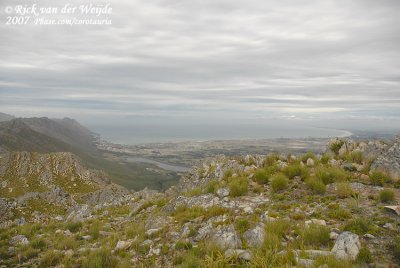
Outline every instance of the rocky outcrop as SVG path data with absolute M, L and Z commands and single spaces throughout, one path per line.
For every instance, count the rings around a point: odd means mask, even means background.
M 343 232 L 337 237 L 336 242 L 334 246 L 331 251 L 337 258 L 344 259 L 355 260 L 361 248 L 361 246 L 358 235 L 354 234 L 350 232 Z
M 226 226 L 220 226 L 214 233 L 211 238 L 212 241 L 218 246 L 223 249 L 234 249 L 241 248 L 242 244 L 240 238 L 233 225 L 230 225 Z

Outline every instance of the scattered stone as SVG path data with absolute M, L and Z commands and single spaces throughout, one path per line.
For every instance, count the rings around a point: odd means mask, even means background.
M 384 206 L 384 208 L 397 214 L 398 215 L 400 215 L 400 206 Z
M 85 235 L 81 237 L 83 238 L 81 239 L 86 240 L 90 240 L 92 237 L 89 235 Z
M 242 243 L 239 236 L 235 230 L 234 226 L 232 224 L 230 225 L 221 227 L 214 232 L 211 238 L 217 246 L 218 246 L 223 249 L 231 249 L 240 248 L 242 244 Z
M 27 236 L 21 235 L 17 235 L 13 237 L 12 237 L 10 241 L 10 244 L 15 245 L 27 245 L 29 244 L 29 240 L 25 237 Z
M 314 260 L 306 259 L 300 259 L 302 258 L 298 259 L 297 263 L 302 267 L 307 267 L 305 268 L 312 267 L 313 267 L 314 263 Z
M 336 240 L 338 238 L 339 234 L 335 232 L 330 232 L 330 239 L 332 240 Z
M 154 242 L 151 240 L 148 239 L 144 241 L 141 243 L 141 246 L 149 246 L 153 244 Z
M 251 261 L 252 257 L 252 256 L 251 252 L 247 250 L 237 249 L 229 249 L 225 251 L 225 257 L 229 259 L 230 258 L 237 258 L 242 259 L 246 261 Z
M 376 237 L 374 235 L 370 234 L 366 233 L 368 234 L 363 235 L 363 238 L 368 239 L 373 239 Z
M 354 234 L 350 232 L 346 231 L 347 232 L 344 232 L 339 235 L 333 248 L 331 251 L 337 258 L 344 259 L 355 260 L 360 250 L 361 246 L 358 235 Z
M 219 188 L 216 192 L 217 195 L 222 198 L 229 196 L 230 192 L 229 188 L 225 187 L 226 188 Z
M 313 159 L 312 158 L 308 158 L 306 162 L 306 165 L 310 167 L 314 166 L 314 164 L 315 164 Z
M 154 228 L 156 229 L 150 229 L 145 232 L 146 235 L 150 237 L 154 235 L 160 231 L 160 229 L 158 228 Z
M 382 227 L 389 230 L 395 230 L 394 226 L 392 225 L 394 224 L 389 223 L 385 223 Z
M 60 221 L 60 222 L 64 221 L 64 218 L 61 216 L 57 216 L 54 218 L 56 221 Z
M 253 214 L 253 209 L 250 207 L 246 207 L 243 209 L 245 213 L 249 214 Z
M 115 248 L 116 251 L 121 250 L 127 250 L 132 244 L 132 240 L 125 241 L 121 240 L 120 239 L 117 243 L 116 247 Z
M 326 224 L 325 220 L 313 219 L 305 221 L 305 225 L 308 226 L 312 224 L 323 226 L 326 226 Z
M 262 245 L 264 241 L 265 233 L 263 226 L 259 225 L 258 224 L 255 228 L 247 230 L 248 231 L 244 232 L 243 237 L 246 241 L 249 246 L 253 247 L 257 247 Z

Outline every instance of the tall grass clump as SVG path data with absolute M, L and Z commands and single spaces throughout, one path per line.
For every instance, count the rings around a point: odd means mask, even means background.
M 343 145 L 344 143 L 345 142 L 341 140 L 337 140 L 337 141 L 330 144 L 330 148 L 332 152 L 333 151 L 337 156 L 338 154 L 340 149 Z
M 305 180 L 309 175 L 309 171 L 307 167 L 303 166 L 299 163 L 298 163 L 287 166 L 288 167 L 284 168 L 283 173 L 290 179 L 292 179 L 297 176 L 301 177 L 302 180 Z
M 235 197 L 245 195 L 248 191 L 248 179 L 244 177 L 238 177 L 236 178 L 232 178 L 230 181 L 228 185 L 230 190 L 230 196 Z
M 327 167 L 319 166 L 315 171 L 315 176 L 319 179 L 325 184 L 329 184 L 330 183 L 347 181 L 349 177 L 349 176 L 343 169 L 336 167 Z
M 394 191 L 393 191 L 389 189 L 385 189 L 381 191 L 380 190 L 379 197 L 380 201 L 384 203 L 389 203 L 394 201 Z
M 254 173 L 254 179 L 257 183 L 262 184 L 266 184 L 268 183 L 271 176 L 271 173 L 266 169 L 257 169 Z
M 330 241 L 330 237 L 329 233 L 330 233 L 329 229 L 325 226 L 322 226 L 313 224 L 308 227 L 305 227 L 302 234 L 303 241 L 305 245 L 310 246 L 328 246 Z
M 382 186 L 386 183 L 391 181 L 390 177 L 388 175 L 381 171 L 375 171 L 370 174 L 370 178 L 371 182 L 373 185 Z
M 307 179 L 305 183 L 306 183 L 307 187 L 314 193 L 317 194 L 324 194 L 326 191 L 326 185 L 319 179 L 315 177 L 311 177 Z
M 276 174 L 272 179 L 270 184 L 274 192 L 278 192 L 283 190 L 287 188 L 288 186 L 289 181 L 287 177 L 283 174 Z

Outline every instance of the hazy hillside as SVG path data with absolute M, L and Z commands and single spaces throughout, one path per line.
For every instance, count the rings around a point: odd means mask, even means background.
M 166 173 L 161 176 L 147 169 L 153 167 L 153 165 L 136 163 L 123 163 L 105 158 L 102 153 L 98 151 L 91 131 L 81 125 L 77 121 L 68 118 L 60 119 L 51 119 L 45 118 L 16 118 L 9 121 L 0 122 L 0 152 L 5 151 L 23 151 L 44 153 L 59 152 L 70 152 L 80 157 L 88 167 L 106 171 L 111 177 L 113 181 L 130 189 L 134 189 L 138 190 L 147 187 L 155 189 L 166 189 L 177 181 L 176 175 Z
M 0 112 L 0 122 L 12 120 L 14 118 L 16 118 L 14 116 L 3 113 Z

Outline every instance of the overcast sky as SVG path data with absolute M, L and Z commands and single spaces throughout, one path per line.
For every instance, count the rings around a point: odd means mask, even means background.
M 110 2 L 112 9 L 112 25 L 105 26 L 91 25 L 76 26 L 36 25 L 0 25 L 0 111 L 19 116 L 73 117 L 85 121 L 101 121 L 105 124 L 119 118 L 130 120 L 137 118 L 191 118 L 235 120 L 246 120 L 250 118 L 276 118 L 284 120 L 309 120 L 319 122 L 327 119 L 386 120 L 398 122 L 400 115 L 400 0 L 281 0 L 277 1 L 259 0 L 114 0 Z M 13 6 L 18 3 L 33 4 L 31 0 L 2 0 L 0 6 L 4 23 L 6 6 Z M 38 1 L 39 6 L 52 6 L 75 2 L 62 0 Z

